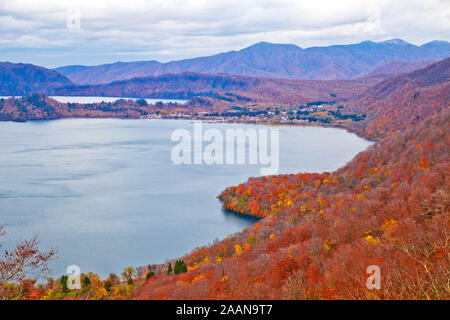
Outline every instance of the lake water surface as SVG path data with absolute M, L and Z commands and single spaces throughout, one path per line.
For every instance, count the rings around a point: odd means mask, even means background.
M 0 122 L 0 225 L 4 225 L 8 234 L 5 245 L 10 247 L 19 239 L 25 239 L 37 233 L 44 248 L 55 247 L 59 250 L 58 259 L 51 265 L 56 277 L 63 274 L 67 266 L 74 264 L 81 267 L 82 272 L 92 271 L 104 276 L 111 272 L 120 273 L 124 267 L 160 263 L 187 253 L 197 247 L 225 237 L 253 224 L 256 220 L 224 212 L 216 196 L 226 187 L 238 184 L 260 174 L 260 165 L 174 165 L 171 160 L 171 149 L 176 143 L 170 140 L 173 130 L 183 128 L 193 131 L 193 122 L 186 120 L 65 119 L 50 121 L 33 121 L 24 123 Z M 280 131 L 280 173 L 335 171 L 372 143 L 340 129 L 309 127 L 277 127 Z M 223 131 L 228 128 L 263 128 L 264 126 L 234 124 L 204 123 L 204 129 L 215 128 Z

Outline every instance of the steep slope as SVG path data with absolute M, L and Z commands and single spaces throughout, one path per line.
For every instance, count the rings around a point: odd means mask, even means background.
M 146 76 L 153 76 L 171 73 L 193 72 L 210 74 L 223 73 L 274 78 L 297 79 L 321 79 L 325 80 L 338 79 L 351 79 L 366 73 L 380 65 L 394 60 L 409 62 L 425 60 L 438 60 L 450 56 L 450 43 L 443 41 L 436 41 L 420 46 L 416 46 L 397 39 L 377 43 L 370 41 L 365 41 L 357 44 L 322 47 L 314 47 L 303 49 L 293 44 L 274 44 L 263 42 L 251 46 L 238 51 L 232 51 L 211 56 L 161 63 L 156 61 L 120 62 L 91 67 L 81 66 L 67 66 L 54 69 L 64 74 L 75 83 L 82 84 L 91 84 L 108 83 L 114 81 Z
M 409 125 L 414 125 L 433 114 L 437 113 L 444 109 L 448 108 L 450 104 L 450 58 L 429 65 L 425 68 L 408 73 L 402 74 L 388 78 L 367 90 L 360 95 L 350 100 L 346 105 L 346 110 L 351 113 L 363 113 L 367 115 L 366 119 L 357 123 L 352 124 L 351 129 L 366 137 L 374 139 L 403 129 Z
M 24 95 L 32 93 L 39 92 L 63 86 L 70 85 L 71 81 L 61 74 L 52 70 L 30 64 L 23 64 L 21 63 L 17 64 L 6 62 L 0 62 L 0 95 Z

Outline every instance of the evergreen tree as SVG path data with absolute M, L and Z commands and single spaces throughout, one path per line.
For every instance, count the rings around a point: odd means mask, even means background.
M 187 272 L 187 268 L 185 264 L 184 260 L 180 259 L 175 262 L 174 273 L 174 274 L 178 274 L 182 273 Z
M 83 280 L 83 288 L 86 289 L 90 287 L 91 283 L 90 278 L 86 276 L 85 276 Z
M 170 261 L 169 263 L 167 273 L 169 276 L 172 272 L 172 267 Z
M 187 266 L 185 264 L 184 260 L 180 260 L 180 273 L 184 273 L 187 272 Z
M 146 276 L 146 280 L 150 279 L 153 275 L 154 277 L 154 273 L 151 271 L 149 271 Z
M 69 291 L 69 289 L 67 284 L 68 280 L 68 276 L 67 275 L 63 275 L 63 277 L 62 275 L 60 281 L 62 288 L 62 289 L 64 293 L 68 293 Z

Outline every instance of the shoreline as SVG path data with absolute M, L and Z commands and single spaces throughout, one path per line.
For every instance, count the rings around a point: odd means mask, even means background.
M 257 122 L 230 121 L 218 120 L 206 120 L 202 118 L 190 117 L 183 118 L 175 117 L 162 117 L 158 118 L 138 117 L 134 117 L 94 116 L 90 117 L 82 116 L 71 116 L 69 117 L 62 117 L 46 119 L 35 119 L 15 120 L 10 119 L 6 120 L 0 119 L 0 123 L 5 122 L 21 123 L 32 122 L 51 121 L 69 119 L 108 119 L 131 120 L 177 120 L 200 121 L 207 123 L 237 124 L 250 125 L 258 125 L 280 127 L 308 127 L 331 128 L 342 129 L 359 137 L 372 142 L 378 142 L 379 140 L 369 138 L 358 133 L 345 126 L 337 125 L 321 125 L 298 123 L 274 123 L 261 121 Z

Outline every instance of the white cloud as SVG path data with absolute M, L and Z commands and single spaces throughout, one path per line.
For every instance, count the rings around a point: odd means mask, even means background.
M 89 0 L 82 1 L 68 0 L 1 0 L 0 5 L 0 42 L 2 46 L 0 60 L 12 57 L 33 59 L 35 52 L 40 49 L 35 62 L 46 65 L 57 64 L 84 63 L 92 64 L 113 61 L 117 59 L 158 59 L 164 61 L 210 54 L 238 49 L 259 41 L 294 43 L 302 47 L 343 43 L 352 43 L 364 40 L 381 40 L 398 37 L 417 44 L 436 39 L 450 40 L 450 8 L 448 1 L 370 0 L 316 0 L 312 1 L 286 0 Z M 66 25 L 73 10 L 79 10 L 81 19 L 81 29 L 71 30 Z M 49 55 L 46 61 L 45 49 Z

